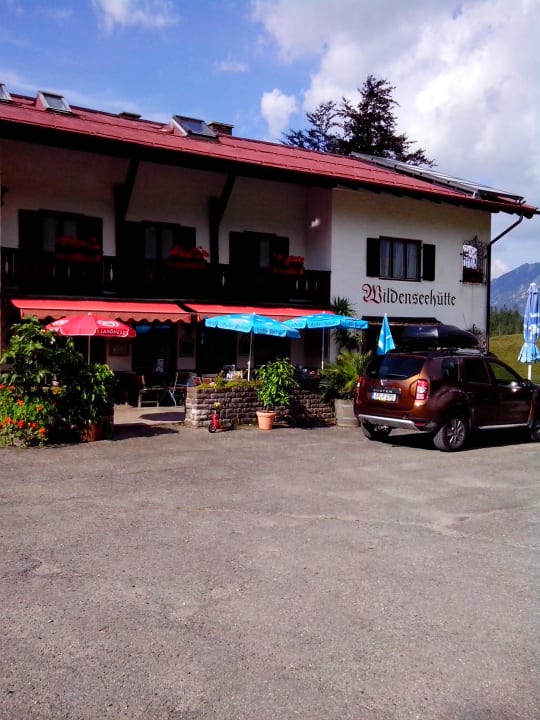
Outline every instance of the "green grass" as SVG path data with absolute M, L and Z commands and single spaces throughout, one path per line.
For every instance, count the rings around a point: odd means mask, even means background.
M 528 365 L 518 362 L 517 358 L 523 342 L 523 334 L 515 334 L 517 335 L 497 336 L 490 336 L 489 349 L 503 361 L 513 368 L 523 377 L 528 377 Z M 540 385 L 540 363 L 532 364 L 532 381 Z

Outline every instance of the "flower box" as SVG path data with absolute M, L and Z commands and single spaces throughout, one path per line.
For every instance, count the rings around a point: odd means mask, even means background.
M 270 272 L 274 274 L 289 275 L 302 275 L 304 272 L 304 258 L 301 256 L 291 256 L 293 255 L 286 256 L 275 253 L 272 253 L 271 263 L 269 267 Z
M 203 261 L 199 261 L 193 260 L 194 261 L 183 260 L 172 258 L 168 258 L 166 261 L 167 266 L 175 269 L 184 270 L 202 270 L 207 267 L 207 263 Z
M 280 275 L 288 275 L 298 276 L 304 274 L 304 267 L 278 267 L 270 266 L 269 269 L 270 273 Z
M 102 251 L 101 244 L 94 238 L 80 239 L 70 236 L 63 236 L 57 238 L 55 243 L 56 259 L 65 262 L 96 263 L 102 261 Z
M 167 265 L 174 268 L 183 269 L 201 269 L 206 267 L 209 254 L 203 247 L 185 247 L 181 245 L 174 245 L 171 249 L 169 257 L 166 260 Z

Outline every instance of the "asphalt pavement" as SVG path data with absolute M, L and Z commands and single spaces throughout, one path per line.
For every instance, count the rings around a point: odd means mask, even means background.
M 252 428 L 214 434 L 181 426 L 126 426 L 117 429 L 113 441 L 38 449 L 0 449 L 0 567 L 2 572 L 0 711 L 1 720 L 96 720 L 124 718 L 144 720 L 531 720 L 540 717 L 538 504 L 540 446 L 514 438 L 486 437 L 464 452 L 449 455 L 434 450 L 426 437 L 398 431 L 388 444 L 368 442 L 357 428 L 278 428 L 267 433 Z

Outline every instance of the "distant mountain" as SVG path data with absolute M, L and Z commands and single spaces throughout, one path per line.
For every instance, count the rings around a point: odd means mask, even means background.
M 505 306 L 509 309 L 516 309 L 521 312 L 524 308 L 526 299 L 526 293 L 531 282 L 536 282 L 540 290 L 540 263 L 535 263 L 531 264 L 524 264 L 491 281 L 491 295 L 490 304 L 497 309 L 501 309 Z

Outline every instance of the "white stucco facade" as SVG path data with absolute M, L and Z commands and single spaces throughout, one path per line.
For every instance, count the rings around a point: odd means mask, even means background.
M 360 316 L 379 316 L 384 315 L 416 318 L 433 317 L 442 322 L 465 328 L 475 327 L 484 332 L 486 325 L 486 283 L 464 283 L 462 279 L 463 261 L 462 257 L 463 245 L 475 238 L 485 245 L 490 241 L 491 214 L 439 203 L 362 191 L 334 190 L 333 198 L 331 257 L 332 275 L 332 293 L 350 298 Z M 435 279 L 430 281 L 385 280 L 366 276 L 366 239 L 380 236 L 386 236 L 418 241 L 435 245 Z
M 239 176 L 235 178 L 218 227 L 219 264 L 229 264 L 230 233 L 258 233 L 288 238 L 290 254 L 304 257 L 306 270 L 331 272 L 330 300 L 337 296 L 349 299 L 359 317 L 381 318 L 383 314 L 412 320 L 429 318 L 468 329 L 486 330 L 487 290 L 485 282 L 463 283 L 463 246 L 473 239 L 486 248 L 490 241 L 491 213 L 440 201 L 434 202 L 386 192 L 325 187 L 282 180 Z M 0 241 L 3 248 L 19 247 L 18 210 L 47 210 L 64 213 L 79 213 L 101 219 L 103 256 L 117 256 L 115 188 L 126 182 L 130 159 L 4 139 L 0 141 L 2 179 L 10 186 L 0 217 Z M 138 164 L 125 217 L 126 221 L 176 224 L 196 228 L 196 244 L 210 252 L 209 198 L 220 198 L 228 178 L 224 172 L 143 161 Z M 367 239 L 380 236 L 414 241 L 435 246 L 435 279 L 409 281 L 368 276 L 366 263 Z M 296 364 L 305 363 L 304 341 L 291 343 L 291 357 Z M 130 357 L 110 358 L 118 369 L 129 369 Z M 195 358 L 178 358 L 178 369 L 194 367 Z M 239 367 L 243 359 L 236 357 Z

